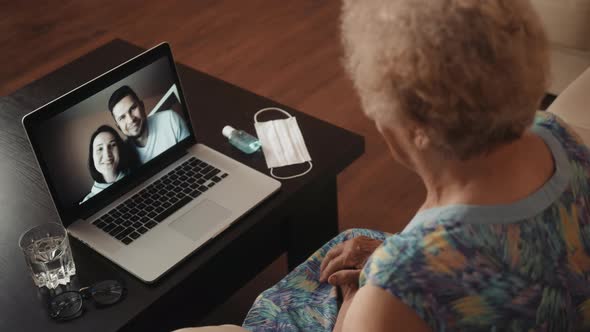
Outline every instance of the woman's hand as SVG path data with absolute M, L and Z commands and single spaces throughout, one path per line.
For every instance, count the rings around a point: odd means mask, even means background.
M 382 244 L 382 241 L 373 239 L 365 236 L 359 236 L 341 243 L 333 247 L 326 255 L 320 267 L 320 282 L 328 281 L 331 285 L 342 286 L 352 284 L 358 288 L 358 281 L 361 270 L 376 248 Z

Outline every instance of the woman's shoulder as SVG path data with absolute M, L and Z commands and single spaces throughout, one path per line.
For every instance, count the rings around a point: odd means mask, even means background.
M 590 179 L 588 174 L 590 174 L 590 149 L 586 146 L 582 140 L 569 125 L 556 115 L 549 112 L 537 112 L 532 130 L 544 139 L 547 144 L 551 149 L 555 159 L 557 168 L 561 167 L 562 173 L 569 174 L 569 189 L 579 194 L 590 195 Z
M 588 156 L 588 149 L 579 135 L 561 118 L 553 113 L 545 111 L 538 111 L 535 115 L 532 130 L 538 133 L 540 128 L 540 130 L 548 130 L 561 144 L 566 150 L 580 153 L 584 152 Z

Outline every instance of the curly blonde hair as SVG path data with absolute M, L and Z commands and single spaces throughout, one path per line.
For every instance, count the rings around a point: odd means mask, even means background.
M 548 84 L 549 76 L 549 54 L 547 38 L 539 18 L 527 0 L 344 0 L 341 18 L 342 39 L 345 52 L 345 66 L 360 96 L 364 111 L 369 117 L 385 126 L 395 120 L 398 112 L 423 125 L 436 148 L 451 158 L 466 159 L 488 152 L 501 145 L 518 139 L 532 123 L 537 108 Z

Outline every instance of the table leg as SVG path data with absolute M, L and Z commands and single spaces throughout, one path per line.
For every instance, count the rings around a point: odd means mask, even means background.
M 290 205 L 295 207 L 288 215 L 288 219 L 284 230 L 289 272 L 296 267 L 323 245 L 338 234 L 338 215 L 337 192 L 337 181 L 336 176 L 332 176 L 317 183 L 312 183 L 306 186 L 301 194 L 296 195 L 296 202 Z

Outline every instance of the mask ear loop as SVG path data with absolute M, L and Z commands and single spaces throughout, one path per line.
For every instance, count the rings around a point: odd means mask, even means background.
M 281 108 L 273 107 L 267 107 L 269 108 L 265 108 L 261 109 L 255 113 L 254 117 L 255 123 L 258 123 L 257 117 L 260 113 L 273 110 L 281 112 L 285 114 L 289 118 L 291 118 L 293 116 Z
M 309 165 L 309 168 L 304 172 L 296 175 L 290 176 L 285 177 L 277 176 L 273 173 L 274 169 L 275 168 L 271 168 L 270 173 L 270 175 L 277 179 L 284 180 L 292 179 L 295 178 L 300 177 L 305 175 L 311 171 L 313 167 L 313 165 L 311 161 L 308 161 Z

